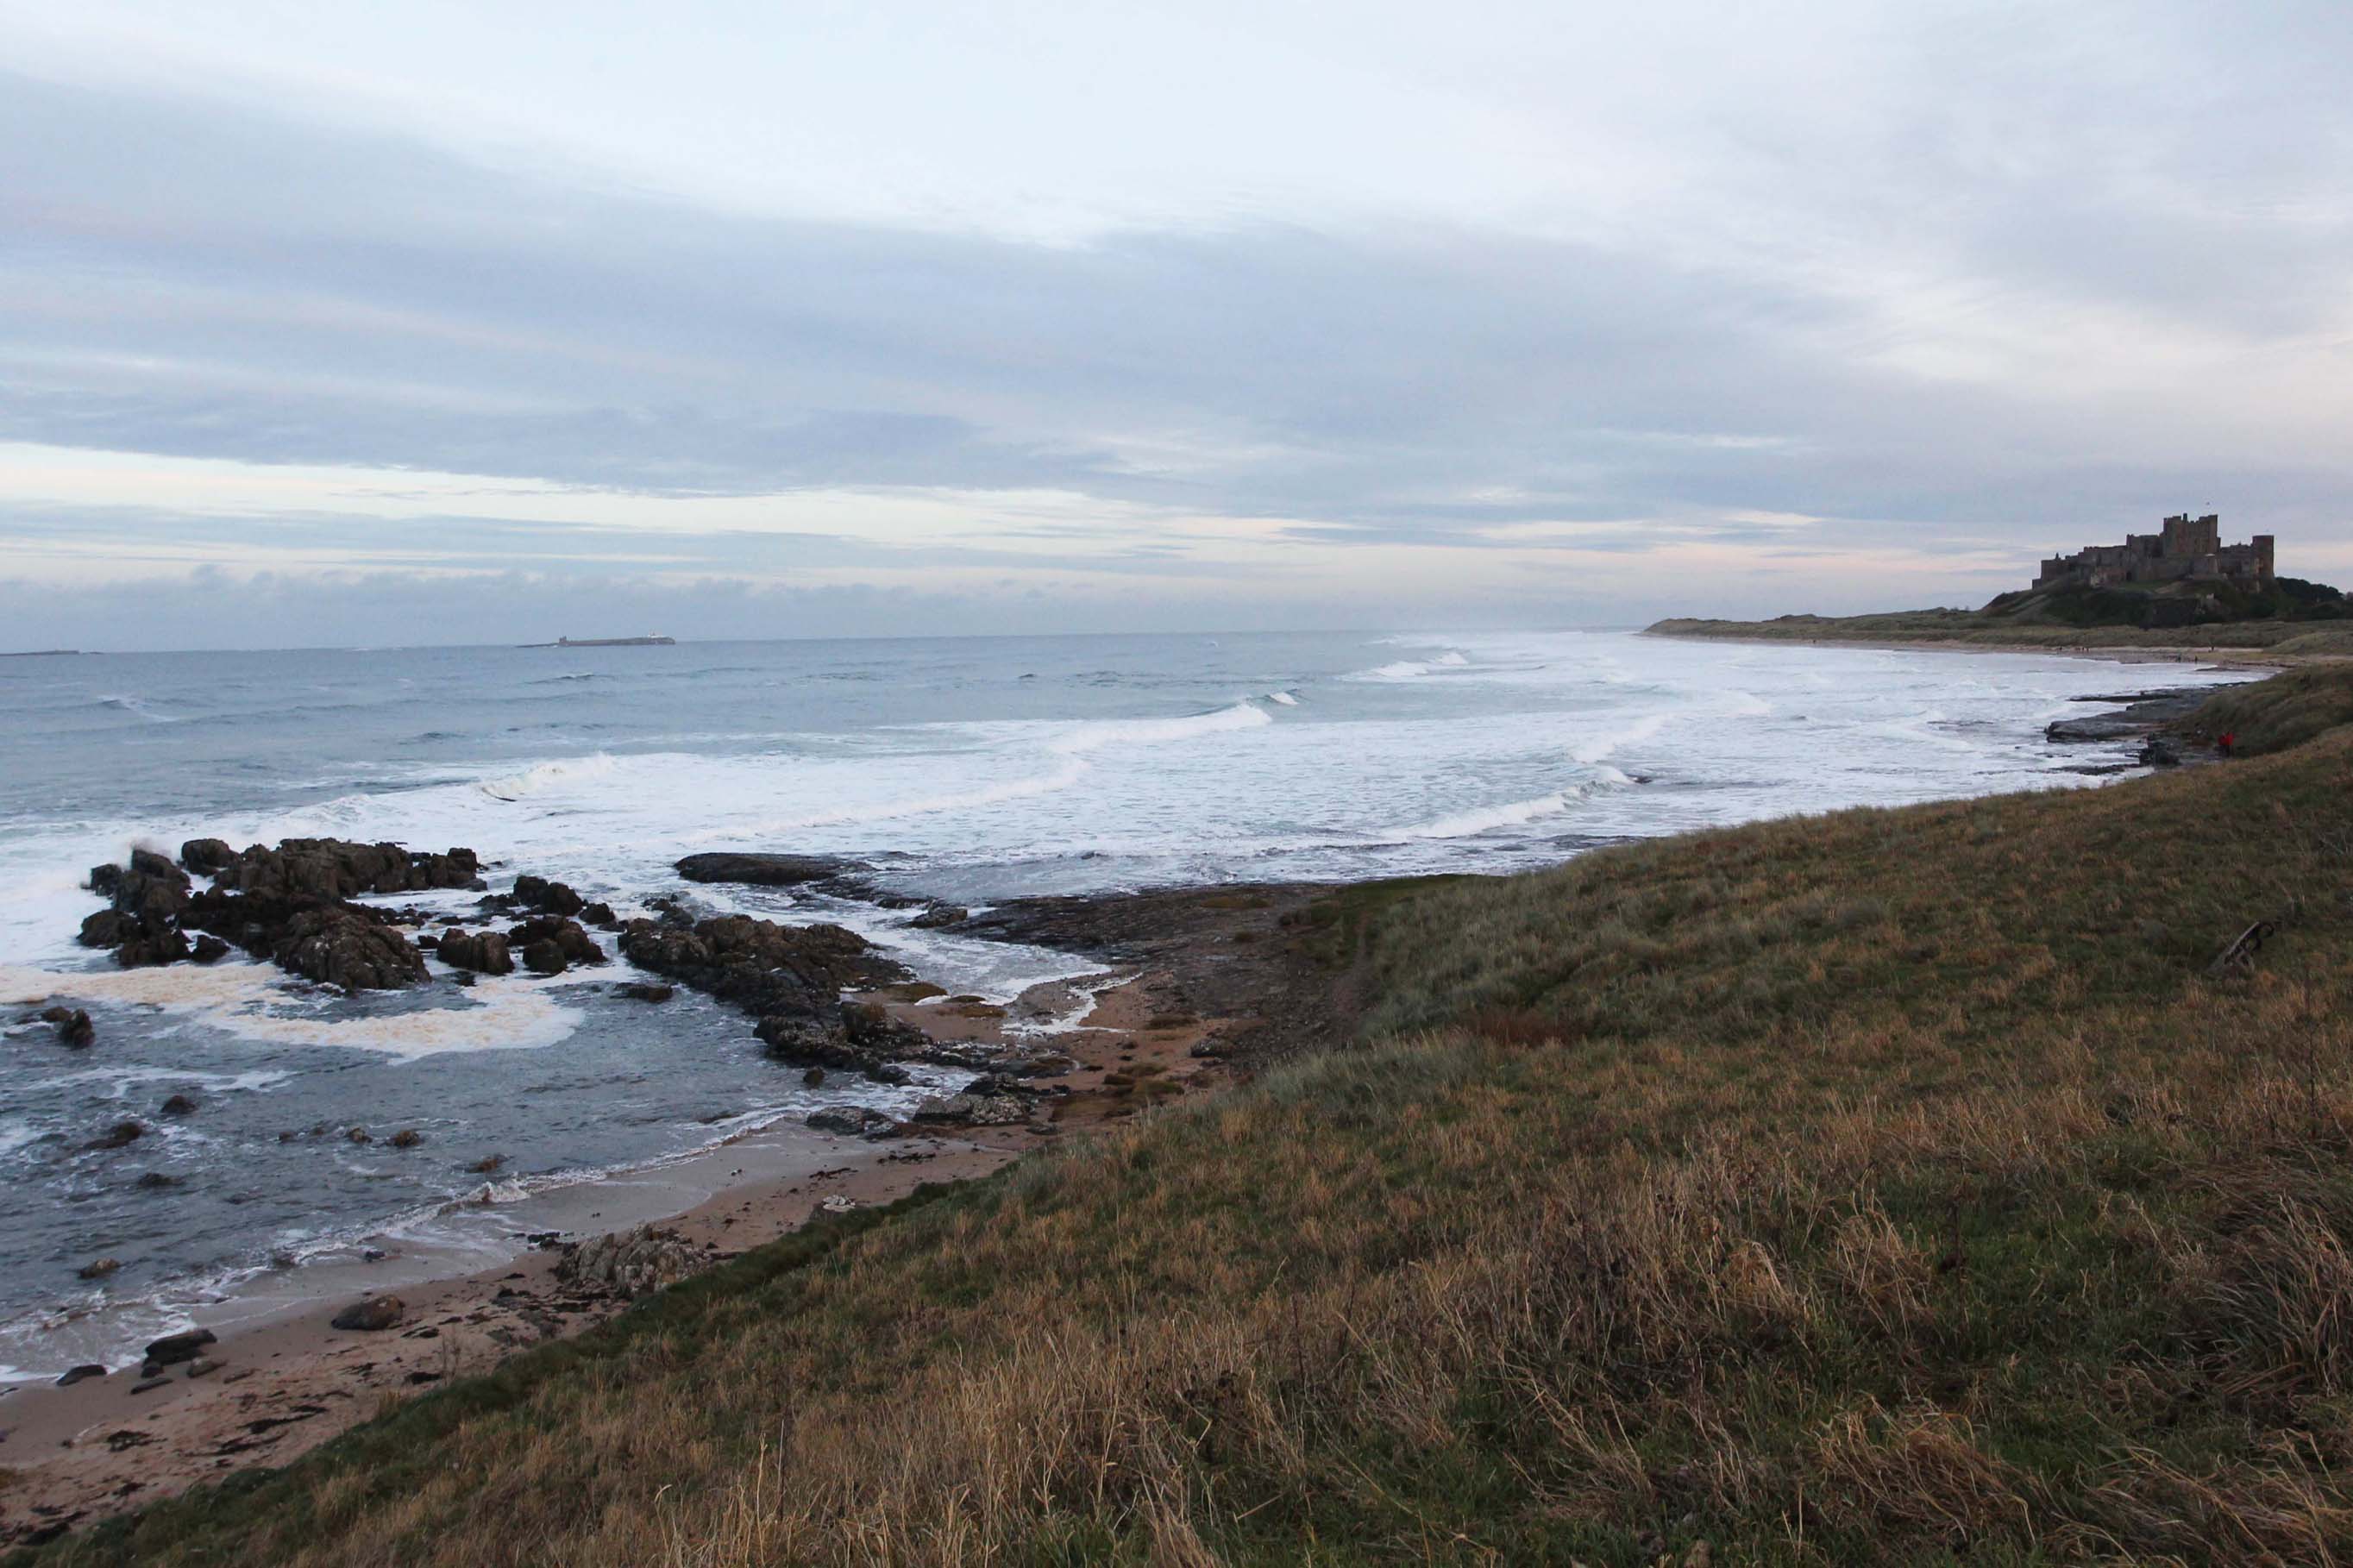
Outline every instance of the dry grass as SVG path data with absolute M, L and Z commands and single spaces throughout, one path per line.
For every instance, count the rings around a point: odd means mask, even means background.
M 2353 1543 L 2353 731 L 2271 757 L 2094 792 L 1841 815 L 1610 851 L 1537 877 L 1382 892 L 1295 939 L 1356 953 L 1380 1037 L 1036 1157 L 984 1184 L 797 1238 L 654 1300 L 600 1334 L 426 1397 L 280 1473 L 153 1510 L 134 1524 L 53 1550 L 46 1562 L 609 1564 L 1648 1561 L 1710 1541 L 1717 1562 L 2332 1562 Z M 2209 977 L 2212 952 L 2258 914 L 2283 923 L 2252 971 Z

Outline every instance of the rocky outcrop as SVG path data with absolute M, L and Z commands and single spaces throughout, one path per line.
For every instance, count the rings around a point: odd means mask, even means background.
M 1030 1119 L 1027 1103 L 1018 1097 L 1000 1095 L 977 1095 L 966 1092 L 948 1097 L 929 1097 L 920 1103 L 911 1118 L 914 1122 L 980 1126 L 1020 1124 Z
M 620 942 L 622 954 L 639 966 L 702 991 L 756 1016 L 809 1011 L 820 1000 L 830 1001 L 845 989 L 889 984 L 907 977 L 902 967 L 880 954 L 854 932 L 828 923 L 791 928 L 744 915 L 714 917 L 692 925 L 639 920 L 628 923 Z
M 881 1138 L 894 1135 L 900 1129 L 896 1121 L 886 1113 L 867 1107 L 841 1106 L 822 1109 L 807 1116 L 804 1123 L 812 1130 L 866 1138 Z
M 356 896 L 479 886 L 479 860 L 470 848 L 417 854 L 392 843 L 361 844 L 332 839 L 287 839 L 274 848 L 259 845 L 233 852 L 224 840 L 206 838 L 183 844 L 179 864 L 150 850 L 133 850 L 128 866 L 94 867 L 89 885 L 109 900 L 109 908 L 86 918 L 79 938 L 85 945 L 112 949 L 123 967 L 181 962 L 216 963 L 237 947 L 311 979 L 358 990 L 421 984 L 427 975 L 417 950 L 380 913 L 344 901 Z M 214 878 L 213 887 L 196 892 L 182 866 Z
M 219 890 L 336 900 L 368 895 L 474 887 L 480 880 L 479 860 L 471 849 L 453 848 L 439 854 L 409 851 L 394 843 L 363 844 L 332 839 L 286 839 L 276 849 L 256 845 L 241 852 L 217 872 L 214 885 Z
M 926 1044 L 921 1033 L 896 1022 L 881 1008 L 840 1002 L 842 990 L 885 984 L 905 978 L 905 972 L 853 932 L 834 925 L 789 927 L 741 915 L 712 918 L 690 925 L 681 917 L 629 922 L 620 942 L 623 955 L 640 967 L 701 990 L 759 1019 L 757 1035 L 774 1058 L 797 1066 L 848 1068 L 897 1081 L 885 1067 L 892 1058 L 918 1055 Z
M 301 911 L 289 921 L 271 952 L 273 961 L 290 973 L 350 990 L 398 988 L 425 983 L 429 976 L 420 952 L 398 931 L 348 905 L 318 904 Z
M 90 888 L 109 900 L 109 908 L 85 920 L 79 939 L 84 945 L 114 949 L 119 964 L 126 968 L 166 964 L 188 956 L 189 947 L 179 923 L 190 900 L 190 879 L 175 864 L 153 851 L 134 849 L 128 868 L 110 864 L 91 868 Z
M 188 840 L 181 847 L 180 863 L 189 873 L 212 877 L 236 859 L 236 850 L 226 841 L 216 837 Z
M 576 1289 L 591 1289 L 635 1300 L 694 1272 L 700 1260 L 694 1249 L 675 1231 L 648 1227 L 608 1235 L 571 1249 L 558 1261 L 554 1272 L 558 1279 Z
M 565 917 L 578 916 L 586 906 L 586 900 L 567 885 L 532 875 L 517 877 L 510 900 L 510 907 Z
M 217 1342 L 217 1337 L 211 1330 L 197 1329 L 165 1336 L 149 1343 L 145 1350 L 145 1367 L 160 1368 L 192 1361 L 197 1358 L 205 1348 Z
M 61 1042 L 71 1048 L 86 1048 L 95 1042 L 95 1027 L 86 1010 L 52 1006 L 39 1016 L 41 1019 L 53 1025 Z
M 442 932 L 436 950 L 441 962 L 462 970 L 491 975 L 512 974 L 516 967 L 507 935 L 491 931 L 470 934 L 459 928 Z
M 677 862 L 675 868 L 681 876 L 694 882 L 772 886 L 791 886 L 828 879 L 859 869 L 853 863 L 831 858 L 730 852 L 693 854 Z
M 382 1331 L 398 1326 L 406 1317 L 405 1303 L 397 1297 L 386 1295 L 364 1300 L 347 1307 L 332 1320 L 330 1326 L 336 1330 L 349 1331 Z
M 507 932 L 505 940 L 510 948 L 520 952 L 524 965 L 538 974 L 560 973 L 573 964 L 601 965 L 608 962 L 607 954 L 575 921 L 549 916 L 529 921 Z

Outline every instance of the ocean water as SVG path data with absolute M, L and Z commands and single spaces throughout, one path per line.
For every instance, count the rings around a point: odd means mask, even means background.
M 534 1192 L 680 1158 L 726 1136 L 846 1100 L 892 1108 L 924 1091 L 859 1084 L 814 1089 L 761 1057 L 745 1020 L 690 994 L 656 1009 L 613 994 L 627 967 L 345 999 L 249 963 L 124 972 L 75 944 L 90 865 L 204 835 L 242 844 L 312 835 L 479 850 L 494 885 L 532 870 L 629 910 L 680 886 L 671 862 L 697 849 L 742 847 L 860 858 L 881 887 L 978 906 L 1008 897 L 1208 882 L 1525 869 L 1617 840 L 1793 813 L 2100 782 L 2082 766 L 2128 760 L 2129 746 L 2051 748 L 2041 731 L 2089 694 L 2228 680 L 2188 664 L 2116 665 L 2055 657 L 1676 642 L 1608 633 L 1000 638 L 128 656 L 0 660 L 0 1377 L 47 1375 L 79 1359 L 111 1359 L 255 1281 L 378 1247 L 502 1244 Z M 1068 955 L 910 929 L 908 913 L 784 890 L 696 888 L 704 907 L 851 924 L 947 988 L 999 997 L 1095 966 Z M 69 1052 L 20 1004 L 55 996 L 92 1011 L 100 1043 Z M 126 1117 L 149 1131 L 119 1151 L 84 1146 Z M 99 1286 L 74 1272 L 100 1255 L 124 1266 Z M 463 910 L 474 896 L 454 892 L 397 900 Z M 156 1114 L 175 1091 L 201 1101 L 192 1117 Z M 464 1168 L 490 1152 L 508 1156 L 493 1182 Z M 379 1140 L 409 1127 L 425 1142 L 396 1151 Z

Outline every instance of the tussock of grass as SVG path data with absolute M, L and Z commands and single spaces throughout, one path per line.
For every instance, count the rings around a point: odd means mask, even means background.
M 1356 966 L 1376 1037 L 1215 1097 L 1194 1097 L 879 1221 L 785 1245 L 489 1381 L 430 1394 L 283 1472 L 153 1509 L 133 1524 L 51 1550 L 54 1563 L 736 1564 L 778 1563 L 1644 1562 L 1706 1538 L 1720 1562 L 2327 1561 L 2353 1538 L 2353 731 L 2274 756 L 2102 790 L 1810 818 L 1604 852 L 1537 877 L 1354 892 L 1291 934 Z M 2207 974 L 2215 951 L 2257 915 L 2282 924 L 2250 972 Z
M 2208 700 L 2186 721 L 2186 727 L 2202 734 L 2235 733 L 2237 749 L 2247 755 L 2275 752 L 2306 742 L 2337 726 L 2353 722 L 2353 667 L 2327 664 L 2292 670 L 2264 681 L 2225 689 Z

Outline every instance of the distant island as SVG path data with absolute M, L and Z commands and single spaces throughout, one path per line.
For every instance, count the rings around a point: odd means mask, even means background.
M 2274 535 L 2257 534 L 2245 543 L 2223 545 L 2219 514 L 2192 518 L 2186 513 L 2163 520 L 2159 531 L 2045 558 L 2031 586 L 2000 594 L 1978 609 L 1935 608 L 1839 616 L 1796 614 L 1757 622 L 1673 616 L 1645 628 L 1651 635 L 1768 640 L 2079 648 L 2169 648 L 2258 655 L 2267 661 L 2353 656 L 2353 605 L 2337 587 L 2275 574 Z
M 578 639 L 560 637 L 554 642 L 522 646 L 528 647 L 554 647 L 575 648 L 636 647 L 675 647 L 676 639 L 668 636 L 653 635 L 631 637 Z

